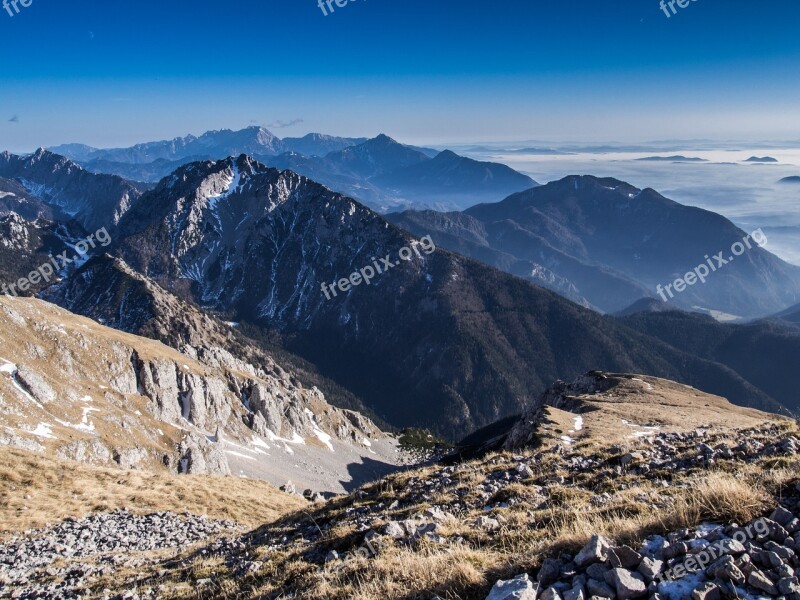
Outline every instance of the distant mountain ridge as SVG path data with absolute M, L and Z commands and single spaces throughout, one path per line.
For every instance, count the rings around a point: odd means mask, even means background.
M 616 179 L 585 176 L 573 176 L 512 195 L 498 203 L 477 205 L 461 213 L 407 212 L 387 215 L 390 221 L 418 235 L 432 234 L 444 246 L 535 282 L 541 272 L 550 272 L 559 282 L 558 286 L 542 283 L 574 300 L 610 313 L 621 311 L 643 297 L 657 297 L 657 285 L 666 286 L 704 262 L 706 257 L 722 250 L 726 261 L 732 245 L 748 235 L 722 216 L 700 209 L 681 205 L 649 189 L 641 190 Z M 759 317 L 774 313 L 800 300 L 800 270 L 752 243 L 753 248 L 709 276 L 705 284 L 693 285 L 669 300 L 670 306 L 688 309 L 699 306 L 745 317 Z
M 368 141 L 369 138 L 355 138 L 339 137 L 316 133 L 311 133 L 299 138 L 283 138 L 283 143 L 287 151 L 295 152 L 309 156 L 324 156 L 332 152 L 341 151 L 348 147 L 360 145 Z
M 800 353 L 800 329 L 795 328 L 800 321 L 800 308 L 796 307 L 785 314 L 785 322 L 768 319 L 742 324 L 722 324 L 708 316 L 678 311 L 642 311 L 620 319 L 626 326 L 652 337 L 659 339 L 673 347 L 693 355 L 702 356 L 726 366 L 736 372 L 756 387 L 763 390 L 796 414 L 800 414 L 800 401 L 796 389 L 795 363 Z
M 139 144 L 134 147 L 102 150 L 79 144 L 69 144 L 53 147 L 52 152 L 62 152 L 94 173 L 111 173 L 136 181 L 156 183 L 182 165 L 201 160 L 217 160 L 245 154 L 273 167 L 292 170 L 357 199 L 382 212 L 403 207 L 465 207 L 481 202 L 499 200 L 511 193 L 539 185 L 532 179 L 501 164 L 475 161 L 455 154 L 402 144 L 383 134 L 371 139 L 339 137 L 313 133 L 300 138 L 278 138 L 262 127 L 250 127 L 240 131 L 227 130 L 207 132 L 199 137 L 191 136 L 164 141 Z
M 538 185 L 534 180 L 502 164 L 478 161 L 460 156 L 446 149 L 430 160 L 399 168 L 387 174 L 378 176 L 375 181 L 384 187 L 398 190 L 400 194 L 423 198 L 434 188 L 441 196 L 449 192 L 455 198 L 459 196 L 468 198 L 472 196 L 481 196 L 484 191 L 494 194 L 509 194 Z
M 76 158 L 81 155 L 80 160 L 88 161 L 100 159 L 113 162 L 144 164 L 159 160 L 177 160 L 193 156 L 201 156 L 222 154 L 227 155 L 243 153 L 270 155 L 276 155 L 286 150 L 284 143 L 265 128 L 253 126 L 239 131 L 226 130 L 210 131 L 198 137 L 193 135 L 155 142 L 141 143 L 128 148 L 90 149 L 74 144 L 52 147 L 51 151 L 55 153 L 63 153 L 68 156 L 77 150 Z

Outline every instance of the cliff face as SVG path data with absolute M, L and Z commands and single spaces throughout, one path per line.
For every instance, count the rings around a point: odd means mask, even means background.
M 165 468 L 182 473 L 243 474 L 283 483 L 289 478 L 323 490 L 340 491 L 349 478 L 347 465 L 378 455 L 387 463 L 394 462 L 393 444 L 367 419 L 330 406 L 319 389 L 306 389 L 276 363 L 255 366 L 235 357 L 222 347 L 186 347 L 183 353 L 155 341 L 115 331 L 39 300 L 0 297 L 0 339 L 3 343 L 0 358 L 0 443 L 16 446 L 97 465 L 117 465 L 126 468 Z M 318 461 L 330 467 L 319 477 Z M 269 472 L 263 471 L 263 462 L 269 462 Z

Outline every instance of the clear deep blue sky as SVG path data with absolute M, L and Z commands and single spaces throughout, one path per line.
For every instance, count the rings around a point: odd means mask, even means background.
M 640 141 L 671 138 L 800 140 L 800 3 L 796 0 L 697 0 L 668 19 L 654 0 L 357 0 L 325 17 L 314 0 L 106 0 L 35 0 L 13 18 L 0 9 L 0 149 L 24 150 L 71 141 L 103 146 L 121 145 L 255 123 L 271 126 L 280 137 L 318 131 L 343 135 L 373 135 L 381 131 L 407 142 L 518 140 Z M 302 119 L 301 123 L 281 128 L 276 125 Z

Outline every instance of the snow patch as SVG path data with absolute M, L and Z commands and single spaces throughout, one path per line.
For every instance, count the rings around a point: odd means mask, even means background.
M 277 435 L 270 430 L 267 430 L 267 437 L 270 442 L 280 442 L 286 444 L 294 444 L 303 445 L 305 444 L 305 440 L 295 432 L 292 433 L 292 439 L 283 438 Z
M 328 434 L 321 430 L 316 420 L 316 415 L 312 411 L 307 408 L 303 409 L 312 423 L 312 432 L 317 439 L 321 441 L 331 452 L 335 452 L 332 442 L 332 437 Z
M 248 460 L 256 460 L 254 457 L 250 456 L 231 450 L 225 450 L 225 453 L 228 454 L 242 458 Z
M 703 570 L 690 574 L 678 580 L 662 582 L 658 586 L 658 591 L 661 596 L 668 600 L 680 600 L 688 598 L 692 598 L 692 593 L 695 589 L 705 578 L 705 574 Z
M 660 426 L 650 426 L 640 425 L 634 424 L 624 419 L 621 419 L 623 424 L 628 427 L 640 429 L 627 437 L 629 438 L 639 438 L 651 436 L 655 435 L 661 428 Z
M 313 430 L 314 435 L 324 444 L 328 447 L 331 452 L 335 452 L 332 442 L 331 436 L 319 429 L 315 427 Z
M 45 411 L 44 406 L 35 399 L 19 382 L 17 376 L 18 370 L 17 365 L 4 359 L 0 358 L 3 364 L 0 367 L 0 372 L 9 375 L 12 383 L 17 390 L 38 407 Z
M 241 181 L 241 174 L 235 161 L 232 161 L 232 176 L 227 179 L 223 191 L 219 194 L 214 196 L 210 196 L 207 198 L 209 206 L 212 212 L 216 211 L 218 203 L 228 197 L 239 188 Z
M 95 432 L 95 426 L 93 422 L 89 421 L 89 416 L 91 412 L 100 412 L 100 410 L 92 407 L 84 407 L 81 422 L 77 425 L 74 426 L 74 428 L 80 430 L 88 432 Z
M 29 433 L 35 436 L 47 439 L 57 439 L 57 437 L 52 434 L 52 425 L 47 423 L 39 423 L 35 429 L 31 430 L 25 430 Z

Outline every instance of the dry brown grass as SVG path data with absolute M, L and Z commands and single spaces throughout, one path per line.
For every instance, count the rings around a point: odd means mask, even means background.
M 648 535 L 696 526 L 703 522 L 747 521 L 773 509 L 777 492 L 790 481 L 796 481 L 800 461 L 794 458 L 774 470 L 767 461 L 726 470 L 709 470 L 677 478 L 669 488 L 663 488 L 645 479 L 623 476 L 617 481 L 609 502 L 599 505 L 591 501 L 595 494 L 583 486 L 551 485 L 546 503 L 524 482 L 509 487 L 527 500 L 493 514 L 504 518 L 502 531 L 494 533 L 479 531 L 471 523 L 484 512 L 478 509 L 458 520 L 446 522 L 443 530 L 449 541 L 444 544 L 425 543 L 411 548 L 385 540 L 378 557 L 351 559 L 326 574 L 317 573 L 317 566 L 303 559 L 303 546 L 284 552 L 259 552 L 257 557 L 265 563 L 255 575 L 237 579 L 222 566 L 190 561 L 186 570 L 150 581 L 167 585 L 174 598 L 240 598 L 279 597 L 289 590 L 307 600 L 427 600 L 436 593 L 446 600 L 483 600 L 495 580 L 535 571 L 545 557 L 564 551 L 577 551 L 596 532 L 620 543 L 637 544 Z M 357 549 L 361 538 L 350 526 L 336 527 L 326 535 L 327 545 L 345 551 Z M 396 476 L 392 481 L 384 481 L 380 490 L 388 496 L 411 477 L 430 474 L 430 468 Z M 472 483 L 478 479 L 475 474 L 492 468 L 492 456 L 464 470 L 456 479 Z M 357 503 L 338 501 L 326 507 L 326 519 L 336 516 Z M 203 590 L 185 588 L 185 582 L 208 576 L 214 580 Z M 547 459 L 541 469 L 554 469 Z M 423 509 L 429 503 L 420 503 L 414 510 Z
M 70 461 L 65 461 L 6 447 L 0 447 L 0 535 L 57 522 L 66 517 L 81 517 L 94 512 L 125 508 L 142 513 L 160 511 L 188 512 L 213 518 L 234 520 L 246 526 L 255 526 L 270 522 L 287 513 L 308 506 L 306 500 L 282 493 L 265 482 L 229 477 L 187 476 L 93 467 Z

